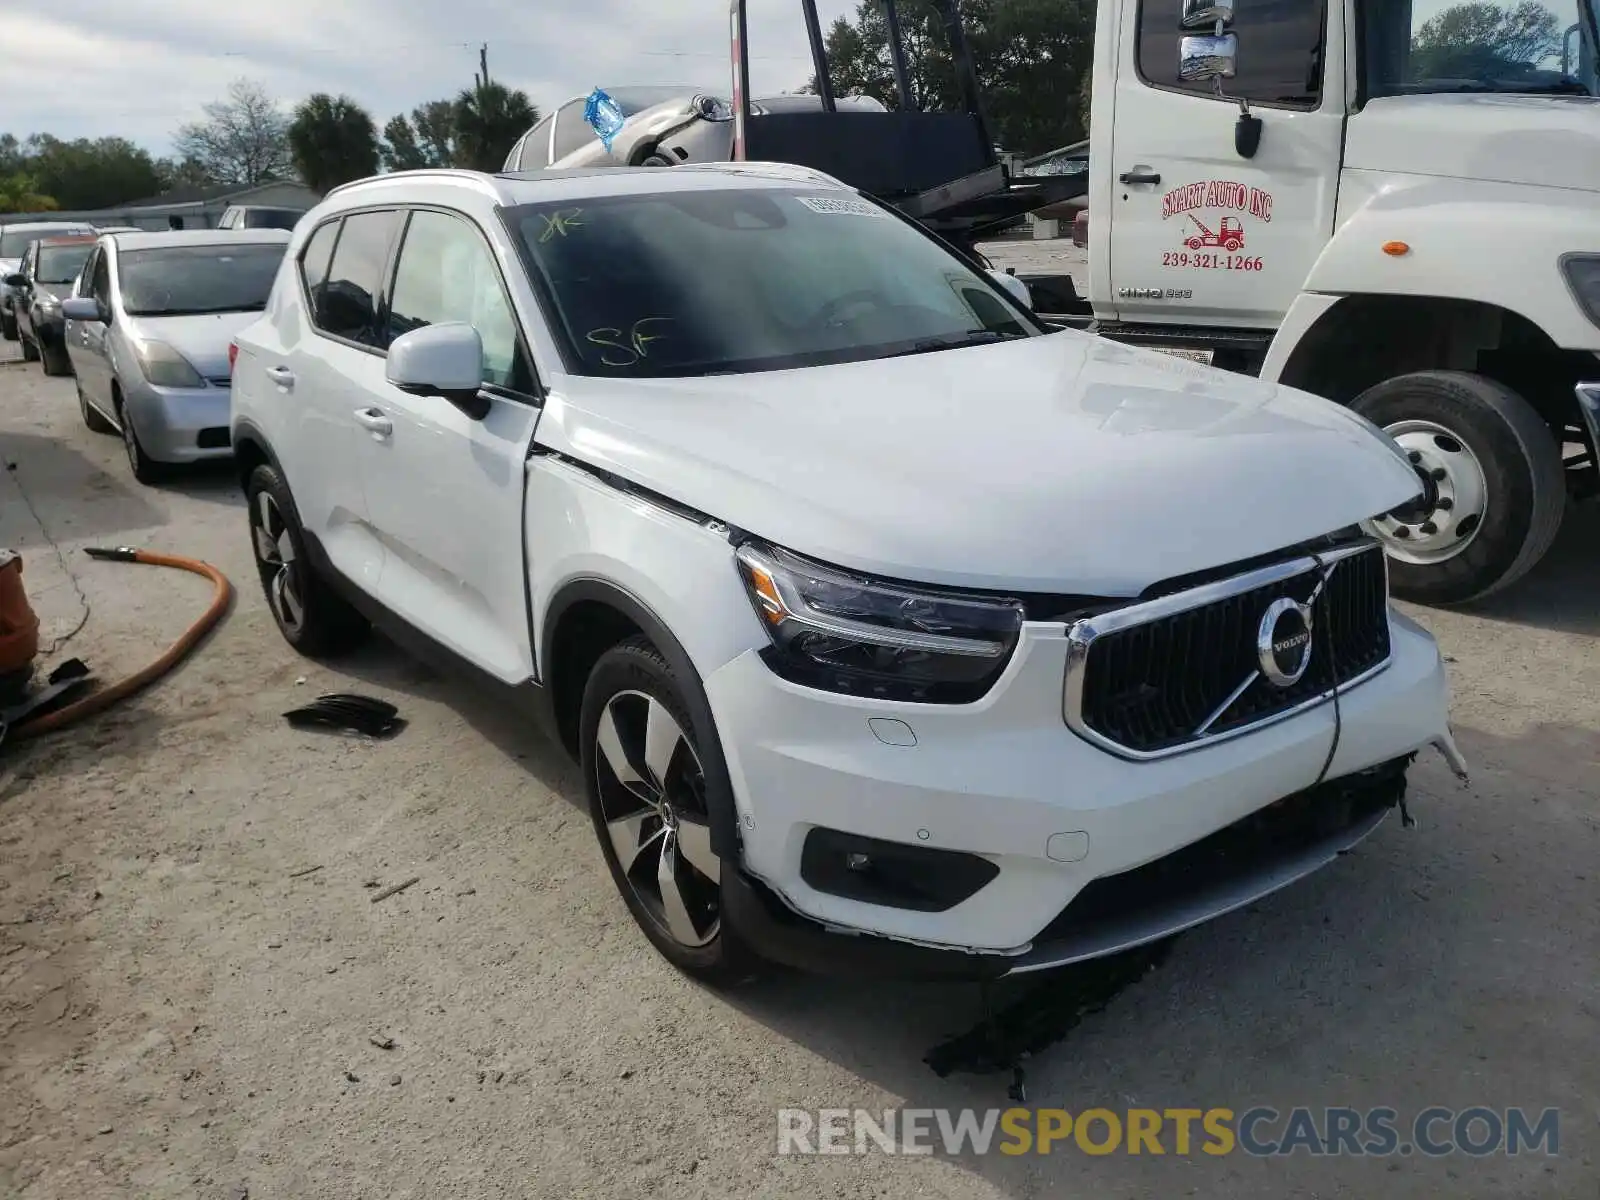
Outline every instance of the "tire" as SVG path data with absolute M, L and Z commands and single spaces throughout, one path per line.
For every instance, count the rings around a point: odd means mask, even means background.
M 1429 605 L 1453 605 L 1484 598 L 1514 583 L 1543 557 L 1559 531 L 1567 497 L 1561 447 L 1547 424 L 1524 398 L 1496 381 L 1464 371 L 1423 371 L 1384 381 L 1358 396 L 1350 407 L 1394 437 L 1431 481 L 1423 501 L 1415 510 L 1375 520 L 1370 529 L 1383 540 L 1389 556 L 1391 588 L 1398 597 Z
M 81 415 L 86 426 L 90 431 L 100 434 L 117 434 L 117 428 L 89 403 L 83 391 L 81 380 L 75 378 L 75 386 Z
M 673 159 L 663 154 L 656 148 L 652 148 L 652 150 L 640 157 L 636 164 L 643 167 L 658 168 L 671 167 L 676 165 Z
M 23 362 L 33 362 L 41 359 L 40 350 L 36 342 L 27 336 L 22 334 L 19 330 L 17 339 L 20 343 Z
M 597 661 L 585 686 L 580 716 L 580 758 L 593 825 L 613 881 L 637 924 L 659 952 L 679 970 L 716 986 L 733 986 L 758 975 L 759 959 L 720 918 L 720 863 L 711 852 L 706 774 L 681 685 L 670 666 L 646 638 L 636 636 L 609 649 Z M 667 754 L 654 768 L 647 764 L 646 737 L 656 738 Z M 664 872 L 673 881 L 670 889 L 660 883 Z M 620 854 L 633 853 L 626 866 Z M 711 781 L 724 790 L 726 779 Z M 631 787 L 621 781 L 631 775 Z
M 170 472 L 169 466 L 150 457 L 143 448 L 130 414 L 118 397 L 117 406 L 122 440 L 132 473 L 136 481 L 148 487 L 162 482 Z
M 17 341 L 19 332 L 14 314 L 8 309 L 2 309 L 0 313 L 0 338 L 6 341 Z
M 315 659 L 338 657 L 360 646 L 369 630 L 368 622 L 317 573 L 306 553 L 304 534 L 288 486 L 273 466 L 262 463 L 250 473 L 245 489 L 253 555 L 267 603 L 282 636 L 300 654 Z
M 42 370 L 46 376 L 63 377 L 73 374 L 70 358 L 64 346 L 41 343 L 40 348 Z

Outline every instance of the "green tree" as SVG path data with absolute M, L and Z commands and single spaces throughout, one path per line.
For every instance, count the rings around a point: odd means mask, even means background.
M 288 177 L 292 165 L 287 133 L 288 123 L 276 101 L 257 82 L 240 78 L 231 83 L 226 98 L 203 106 L 204 120 L 182 126 L 172 139 L 180 159 L 198 163 L 208 177 L 219 183 L 255 184 Z
M 25 172 L 17 171 L 0 177 L 0 213 L 25 213 L 54 211 L 60 207 L 54 198 L 39 191 L 35 180 Z
M 376 174 L 379 166 L 379 146 L 377 130 L 370 114 L 350 97 L 315 93 L 297 106 L 287 134 L 294 166 L 307 186 L 319 193 L 325 193 L 340 184 Z
M 390 119 L 385 125 L 379 149 L 381 163 L 385 170 L 398 171 L 419 169 L 430 165 L 417 141 L 415 133 L 410 122 L 404 114 L 398 114 Z
M 1462 78 L 1486 80 L 1524 74 L 1560 51 L 1561 31 L 1556 15 L 1536 0 L 1520 0 L 1513 7 L 1481 0 L 1448 7 L 1423 23 L 1414 36 L 1411 47 L 1412 78 Z
M 511 147 L 540 117 L 527 94 L 480 78 L 475 87 L 463 90 L 456 99 L 454 117 L 454 159 L 456 165 L 484 171 L 499 171 Z
M 1086 102 L 1093 47 L 1094 7 L 1086 0 L 960 0 L 959 8 L 992 133 L 1010 151 L 1033 155 L 1080 139 L 1086 132 L 1088 111 Z M 838 18 L 825 36 L 835 92 L 871 95 L 893 108 L 897 101 L 881 0 L 860 0 L 854 18 Z M 926 110 L 957 109 L 962 103 L 943 20 L 930 0 L 901 0 L 899 11 L 911 88 L 918 107 Z M 815 91 L 814 79 L 804 90 Z
M 162 176 L 150 153 L 122 138 L 78 139 L 68 142 L 43 133 L 29 138 L 25 147 L 26 167 L 41 191 L 55 198 L 63 209 L 76 210 L 105 208 L 152 196 L 162 189 Z
M 438 99 L 416 107 L 409 116 L 399 114 L 391 118 L 384 128 L 380 156 L 385 169 L 393 171 L 453 166 L 456 161 L 455 136 L 455 101 Z

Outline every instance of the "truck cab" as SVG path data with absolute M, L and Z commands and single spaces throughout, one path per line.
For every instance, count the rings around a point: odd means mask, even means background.
M 1134 343 L 1211 351 L 1214 363 L 1344 402 L 1389 432 L 1416 466 L 1424 490 L 1416 502 L 1371 524 L 1388 549 L 1396 593 L 1433 604 L 1475 600 L 1510 584 L 1540 559 L 1554 537 L 1568 499 L 1594 495 L 1600 436 L 1600 114 L 1596 0 L 1107 0 L 1098 7 L 1090 135 L 1088 300 L 1072 318 L 1096 332 Z

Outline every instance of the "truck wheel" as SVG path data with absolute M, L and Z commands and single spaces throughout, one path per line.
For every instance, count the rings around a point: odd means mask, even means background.
M 1397 377 L 1367 389 L 1350 406 L 1394 438 L 1424 479 L 1424 494 L 1416 503 L 1372 521 L 1369 529 L 1383 541 L 1389 560 L 1393 594 L 1424 604 L 1449 605 L 1482 598 L 1513 583 L 1541 559 L 1557 534 L 1566 503 L 1565 473 L 1559 444 L 1546 423 L 1524 398 L 1494 380 L 1464 371 L 1424 371 Z
M 721 917 L 721 862 L 711 849 L 707 773 L 679 682 L 669 664 L 643 636 L 635 636 L 601 654 L 586 683 L 580 712 L 579 741 L 582 769 L 594 828 L 613 880 L 638 926 L 662 955 L 681 970 L 714 985 L 737 985 L 756 974 L 757 959 Z

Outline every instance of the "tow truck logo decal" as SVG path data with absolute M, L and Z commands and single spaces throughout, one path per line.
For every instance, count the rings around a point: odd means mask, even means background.
M 1179 223 L 1181 248 L 1162 252 L 1162 265 L 1167 268 L 1258 272 L 1263 268 L 1262 256 L 1245 254 L 1249 233 L 1239 213 L 1265 224 L 1272 220 L 1273 195 L 1260 188 L 1233 181 L 1211 180 L 1184 184 L 1167 192 L 1162 199 L 1162 221 L 1182 217 Z

